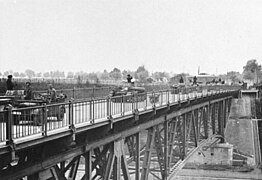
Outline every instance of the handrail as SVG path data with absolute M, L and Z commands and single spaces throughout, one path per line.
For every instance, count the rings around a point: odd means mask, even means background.
M 67 127 L 71 127 L 83 123 L 87 123 L 90 125 L 97 123 L 98 120 L 107 120 L 116 117 L 123 117 L 136 111 L 141 111 L 152 109 L 155 107 L 160 107 L 165 106 L 170 103 L 183 102 L 209 96 L 216 96 L 217 94 L 221 94 L 233 91 L 234 90 L 224 91 L 226 90 L 202 93 L 193 92 L 186 94 L 172 94 L 172 90 L 161 90 L 163 91 L 154 92 L 154 91 L 145 93 L 111 97 L 85 99 L 79 100 L 73 100 L 63 103 L 47 104 L 31 107 L 26 107 L 15 109 L 8 108 L 8 110 L 0 111 L 0 116 L 4 117 L 3 120 L 8 122 L 0 122 L 0 142 L 6 142 L 6 144 L 20 138 L 37 134 L 44 136 L 47 136 L 50 131 Z M 10 130 L 12 130 L 11 135 Z

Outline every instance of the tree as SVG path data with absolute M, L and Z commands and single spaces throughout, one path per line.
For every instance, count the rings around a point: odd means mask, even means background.
M 146 82 L 146 81 L 149 76 L 149 74 L 148 70 L 145 69 L 144 64 L 143 66 L 139 66 L 135 73 L 135 78 L 139 80 L 141 82 Z
M 20 77 L 26 77 L 26 74 L 22 72 L 20 73 Z
M 121 71 L 117 68 L 114 68 L 109 74 L 111 78 L 113 78 L 115 80 L 120 80 L 122 77 Z
M 88 80 L 91 80 L 96 83 L 97 81 L 98 83 L 99 79 L 96 73 L 92 72 L 94 73 L 89 73 L 88 76 Z
M 5 71 L 4 74 L 4 76 L 8 77 L 7 76 L 9 75 L 9 71 Z
M 25 72 L 26 75 L 30 78 L 35 77 L 35 72 L 33 70 L 29 69 L 28 68 Z
M 74 73 L 72 72 L 68 72 L 67 74 L 67 78 L 73 78 L 74 77 Z
M 50 73 L 49 72 L 45 72 L 43 75 L 43 77 L 48 78 L 46 77 L 50 77 Z
M 227 72 L 226 77 L 228 79 L 233 83 L 238 83 L 241 79 L 241 74 L 239 72 L 231 71 L 229 72 Z
M 39 73 L 36 73 L 36 77 L 42 77 L 42 73 L 41 72 L 37 72 Z
M 243 67 L 244 71 L 243 70 L 243 75 L 244 79 L 249 80 L 255 82 L 257 82 L 262 76 L 261 69 L 261 65 L 258 65 L 257 61 L 256 63 L 256 59 L 251 59 L 253 60 L 248 60 L 246 66 Z
M 100 79 L 105 80 L 111 79 L 110 78 L 110 77 L 109 73 L 105 70 L 100 74 Z
M 20 76 L 19 72 L 15 72 L 12 74 L 16 77 L 19 77 Z

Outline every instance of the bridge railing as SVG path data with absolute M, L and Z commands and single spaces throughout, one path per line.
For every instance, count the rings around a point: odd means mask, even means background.
M 4 111 L 0 111 L 0 144 L 6 142 L 6 144 L 11 141 L 21 138 L 28 137 L 33 135 L 44 136 L 48 136 L 53 130 L 62 129 L 60 130 L 71 128 L 78 125 L 83 124 L 87 126 L 92 125 L 99 122 L 104 121 L 134 113 L 135 110 L 141 111 L 155 107 L 163 106 L 172 103 L 180 101 L 187 101 L 188 99 L 192 99 L 223 93 L 229 91 L 212 91 L 199 93 L 195 91 L 187 94 L 174 94 L 169 90 L 164 90 L 166 91 L 151 92 L 121 96 L 79 100 L 73 100 L 65 103 L 49 104 L 44 104 L 40 106 L 31 107 L 15 109 L 10 108 Z

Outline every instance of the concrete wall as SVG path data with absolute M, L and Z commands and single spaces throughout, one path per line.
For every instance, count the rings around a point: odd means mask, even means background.
M 205 150 L 201 149 L 203 150 L 198 151 L 189 159 L 187 163 L 189 164 L 202 165 L 230 165 L 232 164 L 233 156 L 233 145 L 226 143 L 222 143 L 224 144 L 216 144 L 209 148 Z

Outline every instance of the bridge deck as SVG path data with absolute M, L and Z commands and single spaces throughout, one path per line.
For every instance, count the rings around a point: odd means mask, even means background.
M 68 165 L 77 162 L 81 156 L 85 156 L 86 161 L 90 163 L 94 163 L 84 155 L 88 152 L 96 153 L 101 147 L 105 153 L 95 154 L 97 161 L 101 156 L 109 154 L 108 163 L 115 163 L 110 158 L 124 156 L 119 148 L 130 145 L 123 141 L 132 136 L 137 138 L 135 142 L 140 142 L 139 134 L 143 131 L 147 131 L 147 140 L 144 154 L 140 156 L 144 159 L 141 176 L 146 175 L 151 171 L 150 162 L 154 147 L 158 158 L 152 156 L 152 163 L 158 159 L 157 173 L 162 167 L 162 172 L 168 169 L 163 167 L 172 166 L 176 164 L 177 160 L 185 157 L 189 153 L 204 139 L 213 134 L 222 133 L 228 112 L 229 103 L 233 94 L 237 91 L 231 92 L 226 91 L 199 93 L 192 93 L 180 96 L 172 94 L 168 91 L 159 92 L 159 101 L 155 102 L 150 101 L 148 93 L 146 100 L 141 102 L 117 103 L 113 102 L 111 98 L 85 100 L 59 104 L 53 106 L 65 106 L 65 114 L 62 121 L 53 117 L 47 117 L 47 111 L 50 106 L 45 106 L 6 111 L 11 115 L 19 113 L 19 111 L 32 112 L 42 112 L 41 117 L 42 126 L 37 126 L 33 123 L 22 121 L 20 125 L 15 125 L 8 123 L 0 123 L 3 131 L 0 138 L 3 146 L 0 146 L 0 155 L 4 156 L 5 154 L 9 157 L 15 153 L 25 153 L 25 155 L 21 154 L 20 158 L 21 162 L 15 167 L 6 170 L 0 173 L 0 177 L 7 177 L 14 178 L 23 177 L 31 173 L 43 172 L 47 168 L 51 167 L 56 168 L 57 163 L 65 163 L 68 159 L 73 160 Z M 60 149 L 57 154 L 55 146 L 68 148 L 68 138 L 75 138 L 76 147 L 69 146 L 68 150 Z M 161 164 L 161 159 L 169 158 L 167 153 L 170 153 L 170 164 Z M 39 155 L 45 157 L 33 161 Z M 136 153 L 140 152 L 140 148 L 136 146 Z M 9 116 L 8 120 L 13 121 L 13 116 Z M 11 173 L 12 169 L 16 169 L 16 174 Z M 30 153 L 32 148 L 32 153 L 39 153 L 35 156 Z M 165 157 L 158 152 L 165 152 Z M 107 176 L 110 176 L 111 172 L 106 172 Z M 107 166 L 101 167 L 106 169 L 111 166 Z M 131 158 L 136 158 L 140 161 L 139 156 Z M 23 157 L 29 158 L 29 160 L 24 159 Z M 49 152 L 51 148 L 54 152 Z M 166 152 L 168 148 L 171 152 Z M 121 165 L 120 161 L 116 164 Z M 30 152 L 26 151 L 30 148 Z M 133 150 L 129 150 L 131 154 Z M 56 143 L 61 143 L 60 146 Z M 86 172 L 88 167 L 85 167 Z

